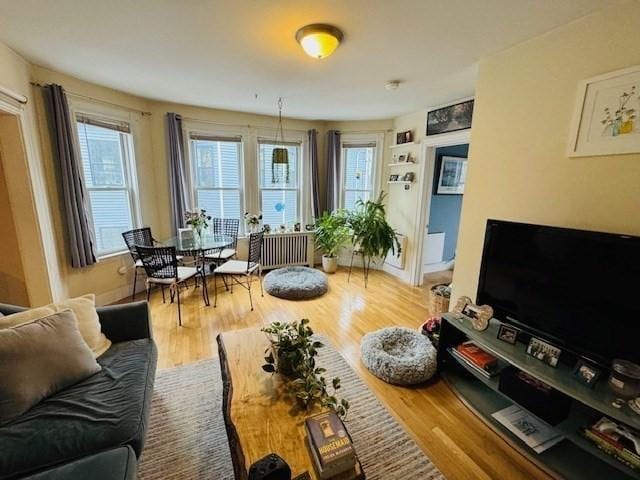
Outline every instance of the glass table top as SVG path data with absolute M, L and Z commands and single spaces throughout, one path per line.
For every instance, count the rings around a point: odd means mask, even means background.
M 234 237 L 221 234 L 203 233 L 200 237 L 196 234 L 187 230 L 182 230 L 178 236 L 172 237 L 162 243 L 167 246 L 175 246 L 178 253 L 191 252 L 200 252 L 225 248 L 234 243 Z

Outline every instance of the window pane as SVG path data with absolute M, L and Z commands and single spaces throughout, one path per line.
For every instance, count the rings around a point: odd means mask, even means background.
M 202 140 L 192 140 L 192 149 L 194 153 L 194 161 L 195 183 L 197 187 L 216 188 L 214 187 L 235 188 L 239 188 L 240 184 L 240 142 Z
M 361 200 L 365 202 L 369 200 L 371 195 L 371 191 L 345 191 L 344 196 L 344 208 L 348 210 L 354 210 L 356 205 L 357 200 Z
M 121 233 L 133 228 L 133 222 L 130 207 L 128 190 L 91 190 L 89 193 L 93 222 L 97 243 L 97 249 L 99 253 L 112 252 L 126 249 Z
M 344 149 L 345 154 L 344 167 L 344 189 L 366 190 L 371 189 L 373 182 L 373 162 L 374 148 L 370 147 L 360 147 L 350 148 L 348 147 Z
M 240 190 L 198 190 L 196 198 L 198 208 L 205 209 L 210 216 L 220 218 L 241 218 L 240 197 Z
M 80 151 L 83 162 L 83 168 L 86 187 L 122 187 L 126 184 L 123 169 L 124 163 L 122 153 L 121 133 L 110 129 L 77 122 Z
M 262 189 L 262 205 L 263 223 L 276 227 L 283 223 L 289 226 L 298 221 L 297 202 L 297 191 L 293 190 L 284 190 Z
M 295 145 L 288 145 L 284 146 L 288 152 L 288 166 L 289 174 L 288 183 L 286 180 L 286 165 L 272 165 L 272 161 L 273 149 L 277 146 L 273 144 L 259 143 L 259 151 L 261 175 L 261 186 L 264 188 L 280 187 L 289 188 L 297 188 L 298 184 L 298 157 L 299 147 Z M 276 181 L 274 182 L 274 174 L 275 172 Z

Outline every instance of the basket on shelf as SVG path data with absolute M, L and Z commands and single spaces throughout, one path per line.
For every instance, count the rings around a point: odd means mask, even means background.
M 433 315 L 438 315 L 449 311 L 449 307 L 451 290 L 447 284 L 438 284 L 430 287 L 430 313 Z

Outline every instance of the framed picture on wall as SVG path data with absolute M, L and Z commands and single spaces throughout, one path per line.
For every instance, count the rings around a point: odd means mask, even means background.
M 464 192 L 467 168 L 467 158 L 461 157 L 442 156 L 437 186 L 436 194 L 462 195 Z
M 426 135 L 429 136 L 452 132 L 471 128 L 472 119 L 474 104 L 474 99 L 433 110 L 428 112 L 427 116 Z
M 568 148 L 568 157 L 635 153 L 640 151 L 640 72 L 640 65 L 612 72 L 585 80 L 579 86 Z

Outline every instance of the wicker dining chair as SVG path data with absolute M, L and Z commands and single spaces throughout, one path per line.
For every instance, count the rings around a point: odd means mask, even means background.
M 261 275 L 262 271 L 260 262 L 261 257 L 264 232 L 250 234 L 249 241 L 249 249 L 247 261 L 235 260 L 229 260 L 214 270 L 214 307 L 217 307 L 217 275 L 231 278 L 231 293 L 233 293 L 233 284 L 234 282 L 248 290 L 249 294 L 251 309 L 253 311 L 253 305 L 251 289 L 253 275 L 257 274 L 259 280 L 261 292 L 261 296 L 264 296 L 262 286 L 262 279 Z M 246 284 L 241 281 L 242 278 L 246 279 Z
M 136 249 L 136 245 L 152 247 L 157 243 L 153 237 L 149 227 L 144 227 L 123 232 L 122 236 L 133 260 L 135 268 L 134 277 L 132 296 L 132 301 L 135 301 L 137 279 L 138 275 L 145 272 L 144 267 Z
M 180 285 L 192 278 L 202 277 L 202 292 L 203 300 L 206 306 L 210 305 L 206 280 L 203 270 L 195 267 L 178 266 L 178 258 L 176 254 L 176 248 L 172 246 L 168 247 L 153 247 L 136 245 L 136 249 L 138 256 L 144 267 L 147 277 L 147 302 L 149 299 L 152 285 L 157 285 L 162 288 L 163 296 L 163 302 L 165 301 L 164 288 L 168 287 L 170 291 L 171 303 L 177 298 L 179 326 L 182 326 L 181 316 Z
M 235 258 L 237 253 L 237 243 L 240 220 L 233 218 L 213 218 L 211 226 L 211 233 L 228 236 L 233 238 L 233 243 L 224 248 L 206 252 L 204 256 L 204 260 L 212 264 L 216 267 L 231 259 Z

